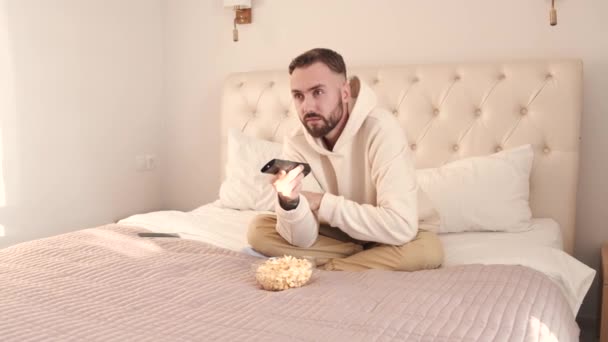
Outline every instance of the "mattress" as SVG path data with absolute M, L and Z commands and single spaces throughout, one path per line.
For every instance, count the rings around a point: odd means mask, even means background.
M 492 254 L 496 248 L 505 249 L 517 249 L 523 246 L 543 246 L 563 250 L 561 229 L 555 220 L 547 218 L 534 218 L 529 230 L 521 232 L 471 232 L 440 234 L 439 237 L 443 244 L 446 254 L 444 264 L 446 266 L 466 263 L 469 258 L 477 253 L 486 254 Z
M 595 271 L 563 252 L 559 225 L 552 219 L 540 218 L 533 220 L 530 230 L 516 233 L 494 232 L 475 232 L 440 234 L 439 236 L 443 244 L 445 255 L 443 267 L 451 267 L 460 265 L 481 264 L 489 265 L 502 264 L 523 265 L 544 273 L 558 285 L 566 297 L 575 316 L 595 276 Z M 251 249 L 247 242 L 246 234 L 249 223 L 254 216 L 266 212 L 237 210 L 224 208 L 217 201 L 202 206 L 190 212 L 174 211 L 162 211 L 135 215 L 119 221 L 120 225 L 144 228 L 156 232 L 178 233 L 181 238 L 205 242 L 223 248 L 259 257 L 264 257 Z
M 135 215 L 119 221 L 118 224 L 145 228 L 151 231 L 167 233 L 177 233 L 183 238 L 206 242 L 216 246 L 239 252 L 244 252 L 256 256 L 262 256 L 252 251 L 247 242 L 247 234 L 248 224 L 253 217 L 263 212 L 237 210 L 224 208 L 217 201 L 202 206 L 190 212 L 174 211 L 161 211 Z
M 245 210 L 236 210 L 222 207 L 220 203 L 216 201 L 202 206 L 190 212 L 174 211 L 162 211 L 135 215 L 119 221 L 119 224 L 142 227 L 156 232 L 179 233 L 181 237 L 210 243 L 223 248 L 247 253 L 256 256 L 261 256 L 249 247 L 246 236 L 249 223 L 253 217 L 264 212 Z M 532 220 L 531 230 L 515 233 L 493 232 L 475 232 L 440 234 L 439 236 L 444 246 L 446 256 L 445 261 L 446 265 L 462 264 L 462 256 L 473 250 L 497 244 L 503 244 L 515 248 L 523 244 L 544 246 L 562 249 L 562 239 L 559 225 L 553 219 L 541 218 Z

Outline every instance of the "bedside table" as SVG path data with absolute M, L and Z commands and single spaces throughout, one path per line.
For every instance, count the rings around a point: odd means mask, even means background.
M 600 342 L 608 341 L 608 243 L 603 243 L 601 250 L 601 264 L 602 277 L 600 285 L 602 289 L 602 296 L 601 321 Z

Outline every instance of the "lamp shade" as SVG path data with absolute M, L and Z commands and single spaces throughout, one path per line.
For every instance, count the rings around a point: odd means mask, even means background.
M 251 0 L 223 0 L 224 4 L 224 7 L 228 7 L 232 8 L 234 7 L 247 8 L 251 8 Z

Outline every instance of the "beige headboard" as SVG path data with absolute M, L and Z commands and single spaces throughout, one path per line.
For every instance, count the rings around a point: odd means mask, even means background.
M 357 68 L 349 69 L 349 76 L 357 75 L 376 91 L 381 106 L 389 109 L 399 118 L 406 133 L 418 168 L 435 167 L 453 160 L 470 156 L 490 154 L 503 149 L 531 143 L 535 150 L 535 159 L 531 181 L 531 206 L 534 217 L 551 217 L 559 223 L 563 232 L 565 250 L 571 254 L 574 245 L 576 193 L 577 188 L 580 123 L 582 108 L 582 63 L 578 60 L 540 60 L 530 61 L 456 64 L 413 65 Z M 285 66 L 282 70 L 240 73 L 230 75 L 224 84 L 222 106 L 222 143 L 226 143 L 226 133 L 229 128 L 238 128 L 249 135 L 280 142 L 282 137 L 300 124 L 289 92 L 289 77 Z M 226 149 L 222 145 L 222 159 Z

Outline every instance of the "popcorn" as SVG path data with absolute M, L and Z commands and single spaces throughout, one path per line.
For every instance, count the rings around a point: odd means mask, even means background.
M 255 272 L 255 276 L 257 281 L 263 289 L 271 291 L 281 291 L 291 288 L 295 288 L 303 286 L 310 280 L 313 270 L 313 265 L 308 259 L 299 259 L 288 255 L 278 258 L 270 258 L 258 266 Z

